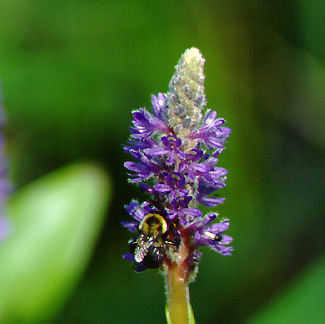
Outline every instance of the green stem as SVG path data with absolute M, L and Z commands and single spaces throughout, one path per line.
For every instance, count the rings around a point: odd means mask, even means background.
M 180 248 L 178 262 L 173 262 L 168 266 L 168 270 L 165 272 L 166 290 L 166 295 L 167 299 L 166 306 L 166 316 L 168 324 L 195 324 L 194 316 L 190 302 L 189 290 L 188 283 L 188 277 L 186 269 L 183 269 L 184 264 L 183 262 L 188 254 L 188 249 L 183 244 Z

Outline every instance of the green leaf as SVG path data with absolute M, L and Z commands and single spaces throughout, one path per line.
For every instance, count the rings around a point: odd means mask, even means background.
M 268 306 L 247 322 L 250 324 L 269 324 L 308 323 L 325 323 L 325 309 L 323 304 L 325 297 L 324 281 L 325 273 L 325 258 L 323 257 L 312 265 L 311 267 L 297 278 L 294 283 L 290 285 L 283 291 L 281 295 Z
M 101 228 L 109 195 L 109 189 L 107 177 L 101 170 L 94 166 L 85 164 L 80 164 L 67 167 L 43 178 L 22 189 L 11 200 L 8 205 L 8 213 L 13 222 L 11 235 L 0 247 L 0 323 L 33 323 L 47 320 L 62 304 L 77 282 L 91 257 L 95 242 Z

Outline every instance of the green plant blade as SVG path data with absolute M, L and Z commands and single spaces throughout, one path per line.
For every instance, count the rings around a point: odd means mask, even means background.
M 275 323 L 279 324 L 296 323 L 325 323 L 325 311 L 323 303 L 325 298 L 324 280 L 325 272 L 325 257 L 318 260 L 306 271 L 302 274 L 290 285 L 284 290 L 280 296 L 276 299 L 267 307 L 262 310 L 248 321 L 246 322 L 249 324 L 271 324 Z
M 91 255 L 97 237 L 100 231 L 109 194 L 109 187 L 106 175 L 93 165 L 81 164 L 67 167 L 43 178 L 22 189 L 9 201 L 8 213 L 13 223 L 10 237 L 0 245 L 0 323 L 32 323 L 45 321 L 60 307 L 80 277 Z

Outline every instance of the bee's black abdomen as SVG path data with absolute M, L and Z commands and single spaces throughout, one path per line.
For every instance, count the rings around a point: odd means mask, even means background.
M 149 249 L 149 253 L 150 253 L 155 262 L 162 262 L 163 258 L 163 250 L 162 246 L 158 246 L 152 245 Z

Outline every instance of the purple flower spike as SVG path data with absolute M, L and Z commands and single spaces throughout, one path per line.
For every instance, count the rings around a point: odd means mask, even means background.
M 141 108 L 132 112 L 133 118 L 128 145 L 124 147 L 125 152 L 130 153 L 135 160 L 126 162 L 123 166 L 131 172 L 128 180 L 132 183 L 139 183 L 140 189 L 151 197 L 141 204 L 134 200 L 124 208 L 135 220 L 122 223 L 124 227 L 133 232 L 139 232 L 139 236 L 134 238 L 129 242 L 130 252 L 122 256 L 127 260 L 135 263 L 136 271 L 142 271 L 147 268 L 159 268 L 164 271 L 176 265 L 182 268 L 185 282 L 191 280 L 199 262 L 201 253 L 196 250 L 202 246 L 208 246 L 223 255 L 230 255 L 232 238 L 224 233 L 229 227 L 229 220 L 223 220 L 217 223 L 213 223 L 219 215 L 213 211 L 204 216 L 199 208 L 200 204 L 210 207 L 214 207 L 226 200 L 215 195 L 216 190 L 224 187 L 227 173 L 227 169 L 217 166 L 219 154 L 225 149 L 225 143 L 232 131 L 223 125 L 227 122 L 222 118 L 217 118 L 217 111 L 205 110 L 206 100 L 204 89 L 204 58 L 197 48 L 189 48 L 181 57 L 169 85 L 169 92 L 151 96 L 152 107 L 151 111 Z

